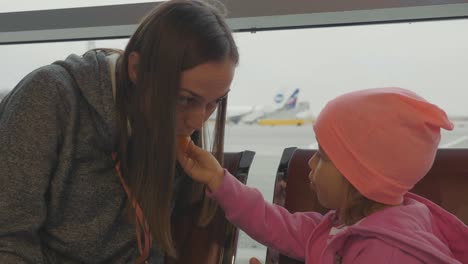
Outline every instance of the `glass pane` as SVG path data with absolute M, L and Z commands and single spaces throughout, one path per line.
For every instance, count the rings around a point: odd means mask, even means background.
M 2 77 L 0 81 L 0 92 L 5 92 L 11 89 L 28 73 L 37 68 L 54 62 L 54 61 L 63 59 L 71 53 L 82 54 L 87 48 L 86 42 L 63 42 L 61 43 L 47 43 L 33 44 L 11 45 L 0 45 L 0 52 L 2 52 L 2 61 L 0 61 L 0 68 L 2 73 Z
M 457 125 L 453 132 L 442 131 L 441 148 L 468 148 L 468 108 L 465 101 L 468 96 L 468 76 L 466 72 L 468 65 L 468 36 L 459 33 L 468 31 L 468 20 L 431 22 L 307 29 L 234 34 L 241 53 L 240 64 L 230 93 L 228 111 L 229 107 L 234 108 L 231 112 L 232 117 L 243 108 L 246 112 L 276 109 L 282 96 L 284 106 L 286 98 L 292 94 L 295 89 L 300 89 L 296 101 L 307 103 L 310 107 L 310 114 L 317 115 L 327 101 L 343 93 L 358 89 L 389 86 L 398 86 L 410 89 L 443 108 Z M 226 129 L 226 151 L 254 150 L 256 154 L 248 179 L 248 185 L 258 188 L 268 202 L 272 200 L 275 175 L 283 149 L 287 147 L 316 148 L 317 146 L 311 124 L 300 126 L 274 126 L 261 123 L 257 120 L 251 124 L 260 115 L 248 114 L 235 125 L 233 121 Z M 264 261 L 265 248 L 241 232 L 238 250 L 238 263 L 247 264 L 250 257 L 255 256 Z M 289 120 L 297 119 L 297 112 L 289 111 Z
M 2 52 L 2 61 L 0 61 L 0 68 L 2 73 L 2 77 L 0 81 L 0 94 L 4 94 L 11 89 L 28 73 L 39 67 L 52 63 L 57 60 L 62 60 L 71 54 L 81 54 L 90 49 L 102 47 L 124 49 L 128 39 L 118 39 L 116 40 L 88 41 L 62 42 L 44 43 L 32 44 L 0 45 L 0 52 Z
M 150 1 L 146 0 L 81 0 L 69 0 L 65 1 L 61 0 L 46 0 L 42 1 L 28 0 L 21 0 L 17 1 L 2 1 L 0 8 L 0 13 L 7 12 L 31 11 L 36 10 L 58 9 L 67 8 L 72 8 L 94 6 L 116 5 L 121 4 L 143 3 L 152 2 L 162 2 L 167 0 Z

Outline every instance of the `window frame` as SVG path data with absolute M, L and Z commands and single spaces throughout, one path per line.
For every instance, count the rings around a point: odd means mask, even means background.
M 306 0 L 296 0 L 292 6 L 290 1 L 282 0 L 240 0 L 232 1 L 224 0 L 228 11 L 228 23 L 234 32 L 251 32 L 267 30 L 354 25 L 361 24 L 389 23 L 449 19 L 463 19 L 468 18 L 468 0 L 450 0 L 440 4 L 434 4 L 435 1 L 426 0 L 412 1 L 405 6 L 390 0 L 370 1 L 345 1 L 331 0 L 324 3 Z M 44 42 L 90 40 L 121 38 L 127 38 L 132 34 L 140 20 L 147 11 L 162 2 L 101 6 L 42 10 L 19 12 L 0 13 L 0 45 Z

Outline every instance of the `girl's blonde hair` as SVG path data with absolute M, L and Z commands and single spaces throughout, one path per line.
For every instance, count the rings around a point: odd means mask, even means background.
M 362 219 L 368 216 L 374 212 L 379 210 L 388 206 L 388 205 L 371 200 L 362 195 L 347 179 L 343 177 L 343 179 L 345 182 L 345 189 L 346 195 L 344 200 L 343 205 L 338 212 L 338 216 L 341 223 L 347 225 L 352 225 L 358 222 Z

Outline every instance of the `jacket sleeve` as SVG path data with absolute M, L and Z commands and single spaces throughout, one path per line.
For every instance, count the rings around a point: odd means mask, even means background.
M 225 171 L 224 181 L 220 187 L 216 192 L 209 195 L 217 200 L 224 211 L 228 220 L 241 229 L 254 239 L 265 245 L 276 249 L 283 254 L 294 258 L 303 260 L 305 257 L 305 251 L 307 239 L 316 226 L 321 220 L 323 216 L 317 213 L 297 213 L 291 214 L 285 208 L 266 202 L 260 192 L 256 189 L 246 186 L 239 182 L 236 178 Z
M 60 138 L 61 134 L 59 122 L 61 112 L 57 84 L 47 71 L 37 70 L 24 78 L 6 98 L 0 103 L 0 229 L 0 263 L 43 263 L 41 240 L 38 233 L 45 221 L 47 213 L 46 199 L 49 180 L 57 163 Z

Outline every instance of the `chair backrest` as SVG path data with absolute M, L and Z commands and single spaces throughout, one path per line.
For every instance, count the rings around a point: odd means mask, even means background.
M 184 215 L 180 217 L 176 217 L 173 222 L 174 240 L 178 255 L 178 259 L 166 258 L 166 264 L 173 264 L 191 263 L 195 264 L 221 264 L 234 263 L 236 254 L 238 235 L 238 229 L 227 221 L 222 210 L 218 209 L 212 221 L 207 226 L 202 227 L 197 224 L 198 217 L 202 209 L 201 203 L 194 203 L 188 208 L 184 207 L 183 211 Z M 251 151 L 245 151 L 241 152 L 230 152 L 224 154 L 224 167 L 241 182 L 246 184 L 250 167 L 252 163 L 255 153 Z
M 466 224 L 468 224 L 468 196 L 466 193 L 468 189 L 468 159 L 468 149 L 439 149 L 433 166 L 426 176 L 419 182 L 415 186 L 411 191 L 428 199 L 439 205 L 459 218 Z M 326 213 L 327 209 L 323 208 L 318 202 L 315 194 L 309 187 L 309 181 L 307 176 L 310 171 L 307 162 L 317 150 L 292 148 L 284 149 L 278 169 L 275 183 L 274 196 L 273 202 L 286 208 L 292 213 L 303 211 L 314 211 Z M 304 263 L 289 258 L 280 254 L 272 249 L 268 248 L 267 252 L 266 263 L 291 264 Z
M 456 216 L 468 225 L 468 149 L 439 149 L 437 153 L 435 161 L 431 169 L 425 177 L 421 181 L 417 183 L 411 191 L 432 201 Z

